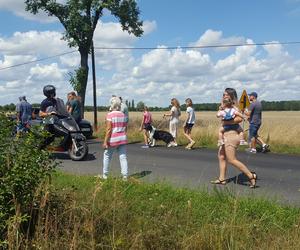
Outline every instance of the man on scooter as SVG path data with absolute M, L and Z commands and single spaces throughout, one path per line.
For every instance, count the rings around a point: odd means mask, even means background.
M 42 101 L 39 114 L 41 118 L 46 118 L 46 119 L 52 115 L 56 115 L 58 114 L 63 115 L 67 115 L 68 114 L 64 105 L 63 100 L 59 99 L 60 98 L 55 98 L 56 94 L 56 88 L 52 85 L 48 85 L 44 86 L 43 91 L 44 94 L 47 98 Z M 47 122 L 44 122 L 45 126 L 45 130 L 49 132 L 52 135 L 48 137 L 45 140 L 43 147 L 44 147 L 48 145 L 53 142 L 55 137 L 54 134 L 54 124 L 50 123 L 46 121 Z M 63 142 L 64 142 L 66 138 L 65 137 Z

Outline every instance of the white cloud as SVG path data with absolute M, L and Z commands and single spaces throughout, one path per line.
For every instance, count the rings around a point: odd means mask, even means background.
M 30 79 L 33 80 L 41 80 L 46 81 L 51 78 L 54 81 L 58 81 L 63 80 L 65 74 L 67 74 L 67 70 L 59 68 L 57 63 L 53 63 L 49 65 L 39 65 L 39 64 L 35 66 L 30 69 Z
M 26 6 L 23 0 L 0 0 L 0 10 L 6 10 L 12 12 L 17 16 L 24 18 L 28 20 L 33 20 L 35 21 L 47 23 L 52 22 L 56 22 L 57 20 L 53 17 L 51 17 L 47 15 L 43 12 L 37 13 L 39 14 L 34 15 L 31 13 L 26 11 L 25 8 Z M 60 2 L 62 1 L 58 1 L 56 2 Z
M 8 55 L 35 55 L 52 56 L 63 52 L 70 51 L 66 42 L 62 40 L 62 33 L 55 31 L 29 31 L 27 32 L 15 32 L 12 37 L 7 39 L 3 38 L 0 38 L 0 49 L 1 53 Z
M 300 99 L 299 80 L 300 60 L 291 56 L 283 45 L 253 46 L 247 46 L 232 48 L 228 51 L 187 49 L 165 50 L 162 44 L 158 49 L 147 51 L 142 51 L 135 55 L 132 50 L 96 50 L 97 93 L 99 96 L 98 105 L 104 105 L 112 94 L 122 95 L 126 99 L 133 100 L 137 102 L 141 100 L 152 106 L 167 106 L 171 97 L 176 97 L 182 102 L 186 97 L 190 97 L 196 102 L 218 102 L 224 87 L 235 87 L 240 94 L 244 88 L 248 91 L 257 91 L 260 97 L 269 100 Z M 1 99 L 0 105 L 9 102 L 16 101 L 19 94 L 25 94 L 31 102 L 39 102 L 43 99 L 42 88 L 45 84 L 52 83 L 58 87 L 58 96 L 65 97 L 66 93 L 71 90 L 68 80 L 67 72 L 72 71 L 80 64 L 79 52 L 75 52 L 58 58 L 1 71 L 0 89 Z M 42 57 L 52 56 L 69 50 L 66 42 L 61 40 L 61 33 L 54 31 L 29 31 L 27 32 L 16 32 L 10 37 L 0 37 L 0 68 L 8 67 L 17 64 L 38 59 Z M 137 38 L 122 31 L 120 25 L 116 23 L 100 23 L 95 33 L 95 47 L 133 47 L 137 43 Z M 237 37 L 225 37 L 221 31 L 208 30 L 195 42 L 191 42 L 191 44 L 243 43 L 254 44 L 253 40 L 249 38 Z M 145 34 L 156 30 L 156 22 L 144 22 Z M 87 104 L 92 104 L 92 88 L 90 75 L 87 92 Z
M 224 38 L 223 36 L 223 32 L 221 31 L 216 31 L 209 29 L 195 42 L 190 44 L 193 46 L 209 46 L 214 45 L 212 46 L 221 45 L 227 45 L 244 44 L 245 42 L 245 38 L 241 37 L 235 37 L 235 36 Z M 226 50 L 229 48 L 223 47 L 219 47 L 221 48 L 216 48 L 216 50 Z

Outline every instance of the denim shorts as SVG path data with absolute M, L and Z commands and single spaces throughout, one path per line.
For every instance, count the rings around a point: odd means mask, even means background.
M 260 124 L 258 125 L 254 124 L 250 124 L 249 129 L 249 139 L 250 141 L 253 137 L 255 138 L 257 137 L 259 128 L 260 128 Z

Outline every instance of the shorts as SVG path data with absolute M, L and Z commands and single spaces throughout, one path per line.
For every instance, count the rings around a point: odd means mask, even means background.
M 232 130 L 224 132 L 224 143 L 225 147 L 231 146 L 232 147 L 237 148 L 240 143 L 240 138 L 238 132 L 234 130 Z
M 238 124 L 232 124 L 230 125 L 223 125 L 224 131 L 228 131 L 233 130 L 238 131 L 240 127 L 240 125 Z
M 249 139 L 250 141 L 253 137 L 255 138 L 257 137 L 259 128 L 260 128 L 260 124 L 258 125 L 254 124 L 250 124 L 249 129 Z
M 144 123 L 143 125 L 143 129 L 145 129 L 150 126 L 151 126 L 151 123 Z
M 189 132 L 190 133 L 194 125 L 195 124 L 190 123 L 186 123 L 184 127 L 184 130 Z

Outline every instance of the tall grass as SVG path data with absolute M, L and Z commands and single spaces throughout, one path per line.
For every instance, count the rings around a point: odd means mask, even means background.
M 289 153 L 300 154 L 300 139 L 299 135 L 300 127 L 300 112 L 296 111 L 272 112 L 263 112 L 263 122 L 259 132 L 261 137 L 269 144 L 271 145 L 272 152 Z M 196 118 L 197 122 L 192 131 L 192 135 L 196 141 L 196 146 L 201 147 L 208 147 L 212 148 L 216 147 L 217 137 L 220 122 L 216 117 L 216 112 L 196 112 Z M 141 112 L 130 112 L 130 121 L 128 131 L 128 136 L 130 141 L 142 141 L 142 133 L 138 130 L 141 122 L 142 114 Z M 163 119 L 163 112 L 152 112 L 154 123 L 159 129 L 168 130 L 169 129 L 168 120 Z M 187 144 L 187 140 L 184 136 L 182 127 L 185 114 L 183 113 L 181 117 L 181 121 L 179 129 L 178 142 L 183 145 Z M 99 133 L 96 134 L 102 138 L 103 138 L 104 130 L 105 112 L 99 112 L 98 115 L 100 123 Z M 245 133 L 245 137 L 247 137 L 248 124 L 246 121 L 244 124 Z M 86 119 L 92 121 L 92 113 L 86 113 Z
M 53 187 L 47 187 L 45 194 L 40 197 L 43 201 L 36 218 L 36 228 L 30 237 L 23 238 L 21 248 L 28 249 L 300 249 L 300 209 L 282 206 L 263 200 L 252 198 L 238 198 L 227 192 L 219 192 L 217 188 L 213 194 L 203 191 L 192 191 L 184 188 L 176 189 L 166 184 L 143 184 L 136 180 L 126 182 L 116 179 L 101 181 L 91 177 L 82 177 L 58 173 L 53 177 Z

